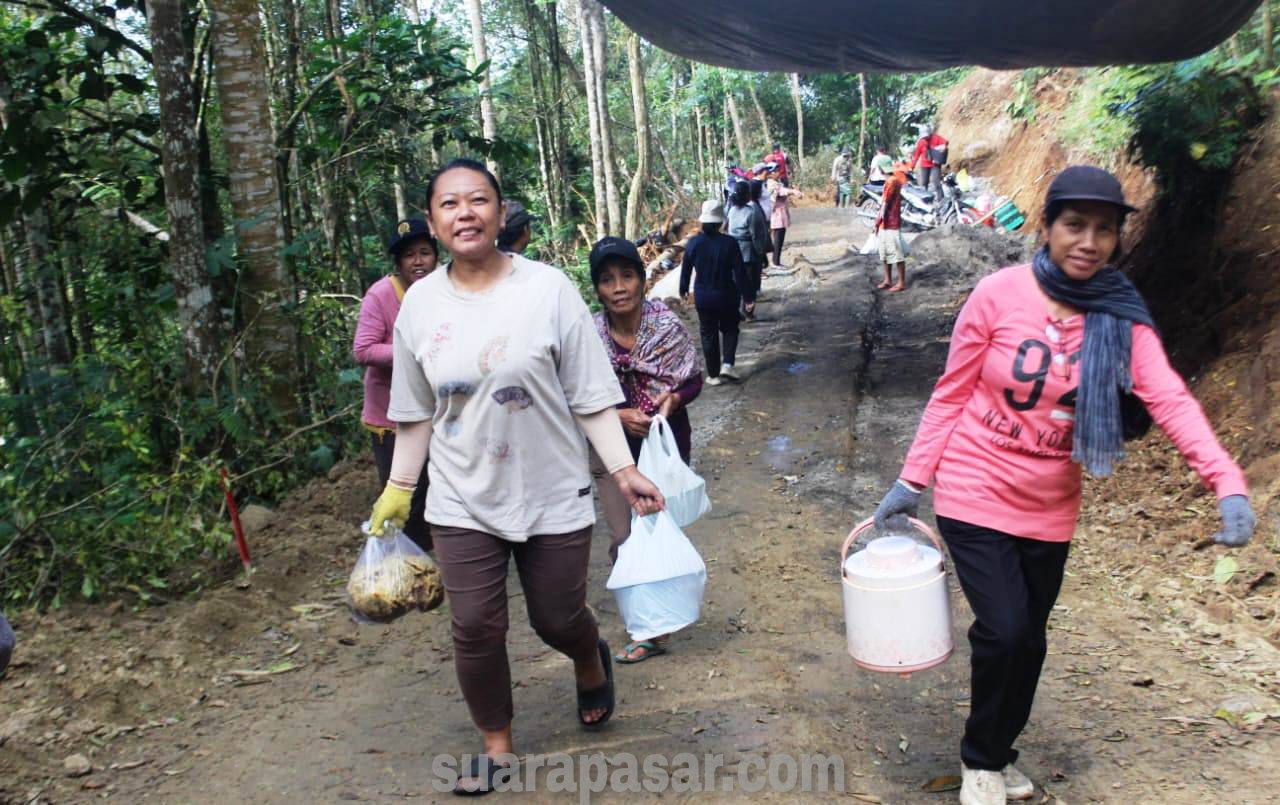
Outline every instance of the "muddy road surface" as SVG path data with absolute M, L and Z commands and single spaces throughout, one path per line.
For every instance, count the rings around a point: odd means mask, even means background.
M 947 334 L 958 302 L 981 274 L 1020 256 L 1021 243 L 968 232 L 917 240 L 909 292 L 886 297 L 873 290 L 879 265 L 848 250 L 867 236 L 849 210 L 798 209 L 785 261 L 795 272 L 768 278 L 758 320 L 745 326 L 738 383 L 707 388 L 693 407 L 696 469 L 707 478 L 715 510 L 687 531 L 707 562 L 709 576 L 702 621 L 673 637 L 668 655 L 616 669 L 618 708 L 606 731 L 586 734 L 577 727 L 571 664 L 536 640 L 524 615 L 518 582 L 512 573 L 510 655 L 513 663 L 517 751 L 537 754 L 665 756 L 668 771 L 689 767 L 676 755 L 718 756 L 720 766 L 691 791 L 678 773 L 667 799 L 950 803 L 958 796 L 937 778 L 958 774 L 958 743 L 967 709 L 967 609 L 952 579 L 956 654 L 943 666 L 905 679 L 858 670 L 847 655 L 838 570 L 840 544 L 852 525 L 869 515 L 897 470 L 945 355 Z M 147 615 L 146 628 L 130 630 L 128 611 L 73 627 L 41 621 L 47 634 L 0 685 L 0 801 L 232 802 L 453 801 L 433 788 L 433 757 L 480 751 L 453 675 L 447 608 L 382 627 L 356 627 L 340 611 L 341 584 L 360 543 L 354 525 L 372 499 L 372 467 L 360 464 L 303 490 L 277 513 L 266 574 L 245 591 L 227 585 Z M 1280 783 L 1275 697 L 1215 658 L 1238 651 L 1274 677 L 1275 654 L 1235 645 L 1231 634 L 1190 634 L 1123 590 L 1082 534 L 1051 626 L 1050 652 L 1020 764 L 1038 785 L 1037 802 L 1273 802 Z M 153 669 L 136 697 L 120 689 L 106 707 L 91 685 L 76 698 L 76 677 L 94 664 L 90 642 L 110 639 L 114 629 L 133 641 L 132 669 Z M 782 756 L 838 756 L 840 774 L 817 768 L 829 791 L 772 790 L 755 758 L 774 765 L 784 789 L 789 775 Z M 607 537 L 601 522 L 591 568 L 591 602 L 615 651 L 626 638 L 608 591 Z M 494 794 L 535 803 L 589 795 L 550 792 L 545 770 L 534 792 Z M 588 798 L 607 803 L 653 796 L 635 783 L 636 793 L 605 791 Z M 70 778 L 63 758 L 83 753 L 92 771 Z M 744 792 L 743 779 L 764 789 Z

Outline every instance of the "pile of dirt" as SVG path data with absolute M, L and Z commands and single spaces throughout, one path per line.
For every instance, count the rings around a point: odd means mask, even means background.
M 218 689 L 253 679 L 252 673 L 287 653 L 293 637 L 277 625 L 299 619 L 295 606 L 319 581 L 327 592 L 329 614 L 340 612 L 342 587 L 364 540 L 357 527 L 378 493 L 376 473 L 368 456 L 336 464 L 329 474 L 292 493 L 273 514 L 258 513 L 259 529 L 246 532 L 253 556 L 253 574 L 247 581 L 238 573 L 239 559 L 229 554 L 212 572 L 221 582 L 181 600 L 169 602 L 154 598 L 149 606 L 133 598 L 79 605 L 52 612 L 10 612 L 19 641 L 12 664 L 0 682 L 0 802 L 30 800 L 28 789 L 9 789 L 9 781 L 28 783 L 60 772 L 63 757 L 82 752 L 99 764 L 147 732 L 166 729 L 186 720 L 191 709 L 219 699 Z
M 1001 267 L 1029 262 L 1032 251 L 1031 244 L 1025 236 L 1011 233 L 1002 233 L 983 227 L 956 225 L 931 230 L 920 235 L 911 242 L 908 267 L 913 284 L 928 287 L 959 284 L 969 287 L 983 276 Z
M 950 170 L 967 169 L 971 175 L 990 177 L 998 193 L 1009 196 L 1027 215 L 1031 230 L 1051 180 L 1067 164 L 1097 161 L 1075 151 L 1063 143 L 1059 136 L 1073 94 L 1082 84 L 1081 72 L 1073 69 L 1054 69 L 1039 79 L 1031 90 L 1035 112 L 1029 119 L 1015 120 L 1009 110 L 1020 91 L 1021 71 L 997 71 L 977 68 L 951 91 L 938 111 L 938 131 L 951 142 Z M 1131 204 L 1144 211 L 1151 205 L 1157 190 L 1153 173 L 1129 161 L 1124 154 L 1115 154 L 1104 166 L 1117 175 Z M 1139 214 L 1126 229 L 1127 246 L 1141 238 L 1143 214 Z

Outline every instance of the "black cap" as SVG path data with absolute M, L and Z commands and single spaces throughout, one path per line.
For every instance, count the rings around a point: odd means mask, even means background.
M 438 247 L 436 241 L 432 236 L 426 222 L 420 219 L 411 219 L 398 222 L 388 246 L 388 252 L 397 257 L 401 249 L 410 241 L 417 238 L 425 238 L 438 254 Z
M 518 201 L 508 200 L 506 204 L 506 215 L 503 227 L 498 234 L 497 243 L 500 250 L 506 251 L 511 249 L 524 231 L 531 224 L 532 218 L 525 206 Z
M 596 242 L 591 251 L 589 257 L 590 272 L 593 285 L 597 284 L 605 262 L 612 258 L 622 259 L 633 263 L 643 275 L 645 269 L 643 261 L 635 244 L 629 240 L 616 236 L 608 236 Z
M 1098 167 L 1082 165 L 1068 166 L 1056 176 L 1049 187 L 1046 197 L 1046 206 L 1067 201 L 1098 201 L 1114 204 L 1126 212 L 1133 212 L 1137 209 L 1127 203 L 1120 183 L 1112 174 Z

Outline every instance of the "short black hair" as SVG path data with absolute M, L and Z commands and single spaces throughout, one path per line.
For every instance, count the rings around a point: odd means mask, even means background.
M 754 179 L 749 182 L 750 192 L 750 197 L 751 201 L 758 201 L 761 199 L 764 183 L 762 180 Z
M 749 203 L 751 190 L 749 182 L 745 181 L 740 181 L 734 185 L 734 191 L 731 200 L 734 206 L 739 207 L 744 207 Z
M 722 223 L 701 223 L 701 233 L 708 236 L 713 236 L 721 233 Z
M 474 159 L 465 157 L 460 157 L 452 160 L 434 173 L 427 183 L 426 192 L 427 209 L 429 210 L 433 197 L 436 184 L 439 178 L 446 173 L 456 169 L 466 169 L 483 174 L 497 195 L 497 200 L 500 204 L 503 199 L 501 188 L 497 179 L 484 163 Z

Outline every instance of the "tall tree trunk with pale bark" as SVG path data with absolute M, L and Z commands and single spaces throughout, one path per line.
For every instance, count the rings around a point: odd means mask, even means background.
M 804 155 L 804 121 L 801 90 L 799 77 L 798 73 L 790 73 L 791 90 L 796 113 L 797 130 L 796 167 L 798 173 L 803 171 Z
M 625 237 L 634 240 L 641 236 L 645 188 L 649 180 L 651 155 L 651 134 L 643 64 L 640 47 L 640 37 L 633 32 L 626 43 L 631 84 L 634 117 L 636 125 L 635 136 L 637 156 L 636 167 L 632 177 L 627 202 L 625 222 Z
M 257 3 L 252 0 L 210 0 L 217 54 L 215 63 L 225 149 L 229 166 L 229 187 L 238 251 L 242 264 L 240 287 L 246 330 L 245 345 L 247 366 L 265 378 L 268 394 L 278 412 L 288 413 L 296 409 L 297 371 L 297 332 L 286 310 L 294 295 L 282 256 L 285 247 L 276 175 L 274 137 Z
M 476 67 L 489 61 L 484 33 L 481 0 L 466 0 L 471 30 L 473 55 Z M 492 142 L 497 136 L 496 116 L 493 104 L 489 69 L 486 65 L 479 85 L 481 117 L 483 137 Z M 496 161 L 487 157 L 486 163 L 491 172 L 501 180 L 500 167 Z
M 168 257 L 188 366 L 187 389 L 192 392 L 213 387 L 221 352 L 220 325 L 206 263 L 201 191 L 197 163 L 200 153 L 186 45 L 182 30 L 184 6 L 181 0 L 150 0 L 146 6 L 153 56 L 153 68 L 158 92 L 165 205 L 168 218 Z
M 760 120 L 763 134 L 764 142 L 761 153 L 767 153 L 772 147 L 773 139 L 767 117 L 756 92 L 752 82 L 748 81 L 746 84 L 750 98 Z
M 589 20 L 588 0 L 578 0 L 577 19 L 582 53 L 585 93 L 587 104 L 594 199 L 594 213 L 597 239 L 609 235 L 607 197 L 605 186 L 605 170 L 603 156 L 600 110 L 597 96 L 598 86 L 595 77 L 595 64 L 592 27 Z
M 856 166 L 861 169 L 864 164 L 866 138 L 867 116 L 867 93 L 865 73 L 859 73 L 860 109 L 860 119 L 859 136 Z
M 725 100 L 732 121 L 735 139 L 738 151 L 737 160 L 740 164 L 751 162 L 746 145 L 742 123 L 732 91 L 726 91 Z
M 602 5 L 594 0 L 580 0 L 588 10 L 588 20 L 592 33 L 592 47 L 597 100 L 601 127 L 601 143 L 605 190 L 609 221 L 608 234 L 617 234 L 623 230 L 623 211 L 619 191 L 612 136 L 612 123 L 609 108 L 607 87 L 608 41 L 607 26 Z

